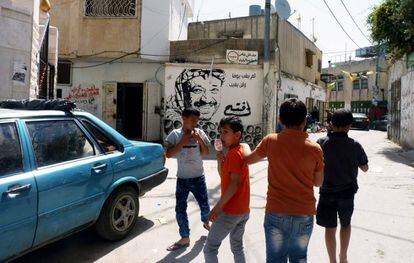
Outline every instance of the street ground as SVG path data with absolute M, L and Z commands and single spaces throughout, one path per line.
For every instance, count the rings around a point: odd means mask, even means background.
M 359 181 L 360 188 L 355 199 L 355 210 L 352 223 L 352 234 L 349 252 L 349 262 L 414 262 L 414 161 L 407 158 L 401 148 L 386 139 L 386 133 L 378 131 L 351 131 L 350 136 L 356 139 L 364 146 L 370 160 L 370 171 L 365 174 L 360 172 Z M 146 262 L 203 262 L 203 247 L 207 233 L 202 226 L 198 208 L 193 197 L 190 197 L 188 210 L 191 232 L 191 246 L 185 250 L 170 253 L 165 249 L 179 238 L 174 209 L 175 205 L 175 185 L 176 159 L 169 159 L 166 164 L 170 171 L 167 181 L 140 199 L 140 217 L 132 234 L 125 240 L 113 243 L 104 241 L 98 238 L 90 228 L 73 236 L 54 243 L 20 258 L 15 262 L 109 262 L 113 263 Z M 246 227 L 245 248 L 248 262 L 265 262 L 265 247 L 263 223 L 267 186 L 267 163 L 264 161 L 250 167 L 251 179 L 251 215 Z M 308 262 L 328 262 L 324 241 L 324 230 L 315 224 L 308 252 Z M 219 180 L 214 159 L 210 158 L 204 162 L 210 197 L 210 204 L 214 205 L 220 194 Z M 228 239 L 223 242 L 219 255 L 220 262 L 233 262 Z M 312 134 L 310 138 L 315 139 L 325 134 Z M 319 193 L 315 187 L 315 196 Z

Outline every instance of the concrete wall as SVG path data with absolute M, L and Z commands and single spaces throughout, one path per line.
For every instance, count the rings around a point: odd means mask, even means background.
M 209 135 L 211 139 L 215 139 L 218 135 L 218 122 L 225 116 L 239 116 L 242 120 L 246 131 L 243 140 L 253 146 L 257 145 L 262 137 L 263 82 L 263 69 L 259 66 L 247 66 L 237 65 L 215 64 L 211 74 L 209 66 L 198 64 L 166 64 L 165 77 L 165 116 L 163 122 L 164 132 L 164 136 L 169 133 L 172 129 L 181 127 L 181 111 L 186 106 L 192 106 L 199 109 L 201 113 L 201 118 L 200 127 Z
M 411 71 L 401 77 L 401 134 L 400 141 L 403 146 L 407 147 L 414 148 L 414 71 Z
M 318 101 L 326 102 L 326 93 L 324 89 L 311 83 L 307 83 L 301 80 L 286 76 L 282 76 L 282 81 L 281 90 L 279 93 L 279 107 L 284 100 L 290 97 L 295 96 L 299 99 L 305 103 L 307 98 L 312 98 L 315 102 Z M 309 112 L 312 109 L 308 109 Z
M 410 69 L 406 69 L 405 61 L 400 60 L 393 64 L 389 69 L 389 80 L 388 91 L 389 97 L 388 101 L 389 111 L 389 119 L 393 127 L 389 131 L 389 138 L 405 147 L 414 148 L 414 68 Z M 391 94 L 391 85 L 396 81 L 401 83 L 401 97 L 397 98 L 397 101 L 393 101 Z M 400 110 L 400 114 L 394 111 L 392 105 L 396 105 L 395 104 L 399 106 Z M 399 123 L 399 127 L 395 128 Z
M 37 30 L 39 21 L 38 14 L 39 0 L 33 1 L 26 0 L 22 1 L 10 0 L 0 2 L 0 71 L 0 82 L 2 83 L 0 89 L 0 99 L 26 99 L 35 96 L 34 88 L 37 81 L 36 58 L 38 47 L 37 42 L 31 41 L 37 37 L 32 33 Z
M 73 77 L 71 86 L 58 85 L 57 88 L 62 89 L 62 97 L 69 99 L 75 102 L 79 108 L 89 112 L 100 118 L 103 118 L 103 85 L 106 83 L 143 83 L 147 81 L 156 82 L 155 75 L 154 73 L 161 67 L 161 64 L 147 64 L 128 62 L 109 64 L 103 66 L 84 69 L 78 69 L 75 67 L 81 67 L 95 65 L 97 62 L 78 62 L 74 61 L 73 67 Z M 159 71 L 160 75 L 156 78 L 163 80 L 163 72 Z
M 279 42 L 281 53 L 281 67 L 283 71 L 306 80 L 306 81 L 316 83 L 320 78 L 320 72 L 318 72 L 318 60 L 322 60 L 322 51 L 301 32 L 288 22 L 280 20 L 279 27 Z M 264 16 L 253 16 L 238 18 L 210 21 L 206 21 L 195 23 L 189 23 L 188 40 L 218 39 L 223 39 L 235 37 L 245 39 L 261 39 L 254 50 L 258 50 L 264 37 Z M 274 45 L 276 33 L 277 20 L 277 16 L 273 14 L 271 25 L 271 43 Z M 312 67 L 307 67 L 305 63 L 306 57 L 306 49 L 314 53 Z M 273 45 L 272 50 L 275 50 Z
M 342 70 L 352 73 L 367 72 L 369 71 L 376 72 L 376 58 L 363 60 L 339 63 L 334 64 L 332 67 L 323 69 L 323 72 L 327 74 L 332 74 L 335 76 L 343 75 L 343 91 L 328 90 L 328 101 L 341 101 L 345 102 L 346 107 L 350 109 L 351 101 L 371 101 L 375 98 L 380 101 L 388 99 L 388 74 L 385 72 L 379 72 L 378 87 L 379 85 L 378 93 L 375 95 L 375 84 L 376 78 L 375 74 L 368 75 L 368 89 L 356 90 L 353 89 L 353 84 L 352 80 L 343 74 Z M 386 61 L 381 59 L 380 62 L 380 68 L 386 70 L 388 65 Z M 381 92 L 382 89 L 385 92 Z
M 51 17 L 51 23 L 59 29 L 60 33 L 60 45 L 59 49 L 60 57 L 65 57 L 88 56 L 95 53 L 95 57 L 117 57 L 126 52 L 130 52 L 139 51 L 141 44 L 141 29 L 140 25 L 141 15 L 141 1 L 137 1 L 136 17 L 117 17 L 113 18 L 93 17 L 86 17 L 84 14 L 84 0 L 76 0 L 72 1 L 62 0 L 56 0 L 52 2 Z

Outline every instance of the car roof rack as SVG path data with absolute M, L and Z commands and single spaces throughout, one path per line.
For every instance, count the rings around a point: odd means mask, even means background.
M 69 112 L 77 108 L 75 103 L 71 101 L 63 99 L 52 99 L 48 100 L 38 99 L 32 100 L 12 100 L 0 101 L 0 108 L 20 110 L 55 110 Z

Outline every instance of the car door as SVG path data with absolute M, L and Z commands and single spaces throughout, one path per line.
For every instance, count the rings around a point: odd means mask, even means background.
M 34 177 L 30 170 L 30 165 L 27 154 L 27 142 L 24 137 L 19 136 L 21 130 L 17 121 L 0 121 L 0 219 L 0 262 L 8 258 L 32 247 L 37 221 L 37 189 Z
M 105 197 L 105 191 L 113 179 L 112 165 L 109 159 L 94 143 L 90 136 L 75 118 L 66 118 L 64 119 L 32 120 L 26 120 L 27 131 L 32 144 L 36 169 L 34 173 L 38 186 L 39 197 L 38 226 L 34 244 L 37 245 L 65 234 L 70 231 L 86 226 L 96 220 Z

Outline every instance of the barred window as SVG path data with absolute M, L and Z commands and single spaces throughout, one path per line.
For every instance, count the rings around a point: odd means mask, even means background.
M 136 0 L 85 0 L 85 16 L 90 17 L 134 17 L 136 14 Z

